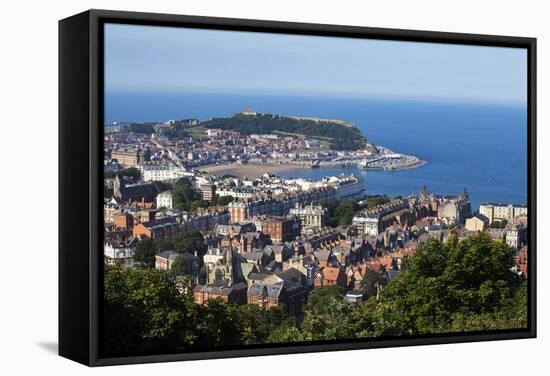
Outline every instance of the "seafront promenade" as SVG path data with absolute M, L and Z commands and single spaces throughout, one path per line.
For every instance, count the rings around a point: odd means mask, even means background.
M 382 164 L 369 167 L 363 167 L 360 163 L 347 161 L 342 163 L 319 163 L 315 164 L 309 161 L 300 162 L 296 161 L 292 162 L 267 162 L 262 164 L 258 163 L 240 163 L 218 164 L 209 165 L 200 167 L 199 170 L 219 176 L 222 176 L 227 174 L 242 177 L 257 178 L 266 173 L 276 174 L 278 173 L 304 169 L 305 168 L 322 168 L 355 167 L 368 171 L 395 171 L 412 169 L 420 167 L 426 164 L 427 162 L 413 156 L 414 159 L 397 165 L 393 164 L 388 165 Z
M 205 166 L 200 168 L 201 171 L 207 172 L 218 176 L 222 176 L 227 174 L 239 177 L 246 177 L 254 179 L 262 176 L 263 174 L 268 173 L 276 174 L 281 172 L 285 172 L 310 167 L 310 165 L 304 164 L 293 164 L 289 163 L 283 164 L 247 164 L 231 163 L 229 164 L 222 164 Z

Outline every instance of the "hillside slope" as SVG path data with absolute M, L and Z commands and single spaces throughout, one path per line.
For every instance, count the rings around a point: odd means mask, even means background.
M 216 118 L 202 122 L 201 125 L 207 128 L 216 128 L 228 130 L 233 130 L 245 135 L 256 134 L 265 134 L 281 132 L 292 134 L 297 134 L 326 141 L 330 144 L 331 148 L 335 150 L 356 150 L 365 146 L 366 139 L 358 128 L 331 121 L 318 121 L 306 119 L 301 119 L 277 115 L 265 114 L 256 114 L 252 115 L 244 114 L 237 114 L 227 118 Z

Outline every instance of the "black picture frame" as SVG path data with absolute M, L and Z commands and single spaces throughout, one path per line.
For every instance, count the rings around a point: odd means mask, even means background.
M 270 21 L 100 10 L 90 10 L 59 21 L 59 355 L 90 366 L 173 361 L 360 349 L 528 338 L 536 338 L 536 38 L 453 33 Z M 418 337 L 381 338 L 338 342 L 319 342 L 296 345 L 275 345 L 240 348 L 224 348 L 172 354 L 144 354 L 120 357 L 102 357 L 99 338 L 101 325 L 101 293 L 103 254 L 101 248 L 103 223 L 101 193 L 103 189 L 101 173 L 103 146 L 103 26 L 105 22 L 130 24 L 187 27 L 195 28 L 375 39 L 526 48 L 528 57 L 528 195 L 529 225 L 528 229 L 529 311 L 528 329 L 458 334 L 433 335 Z M 81 206 L 86 198 L 89 205 Z

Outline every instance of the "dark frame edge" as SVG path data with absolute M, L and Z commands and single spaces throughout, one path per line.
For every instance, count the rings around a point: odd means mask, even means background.
M 103 97 L 99 90 L 102 88 L 103 74 L 102 64 L 103 60 L 103 51 L 100 47 L 100 43 L 103 39 L 102 31 L 98 17 L 94 11 L 90 10 L 89 16 L 90 40 L 90 79 L 89 83 L 90 97 L 90 115 L 89 119 L 90 139 L 89 147 L 90 161 L 90 184 L 89 209 L 91 214 L 90 221 L 90 249 L 89 253 L 90 275 L 90 289 L 89 293 L 90 299 L 90 355 L 89 366 L 95 366 L 99 358 L 99 327 L 100 308 L 99 300 L 102 296 L 99 286 L 103 278 L 103 252 L 98 252 L 104 248 L 99 242 L 99 234 L 103 227 L 103 212 L 98 209 L 102 203 L 100 199 L 100 194 L 103 190 L 103 178 L 99 179 L 102 165 L 96 162 L 103 159 L 103 106 L 98 99 Z
M 133 12 L 101 9 L 89 9 L 94 18 L 129 24 L 142 24 L 164 26 L 181 26 L 201 28 L 291 34 L 330 36 L 337 36 L 351 38 L 365 38 L 419 42 L 436 42 L 448 44 L 458 44 L 492 46 L 519 48 L 525 48 L 536 40 L 536 38 L 501 35 L 432 31 L 376 27 L 295 22 L 206 16 L 184 15 L 161 13 Z
M 88 227 L 90 219 L 90 213 L 76 204 L 82 199 L 82 192 L 88 192 L 89 182 L 88 170 L 81 168 L 86 162 L 90 163 L 90 157 L 87 146 L 89 142 L 90 94 L 88 87 L 90 79 L 89 63 L 90 59 L 89 40 L 90 36 L 89 17 L 90 12 L 87 11 L 59 21 L 59 151 L 59 228 L 59 246 L 58 253 L 59 275 L 58 294 L 59 324 L 58 329 L 59 355 L 86 365 L 90 365 L 90 321 L 90 296 L 89 292 L 91 271 L 89 262 L 90 246 Z
M 448 335 L 439 337 L 407 338 L 373 339 L 372 341 L 306 345 L 301 345 L 278 347 L 274 347 L 231 350 L 197 352 L 189 353 L 177 353 L 171 354 L 100 358 L 92 366 L 105 366 L 131 364 L 156 363 L 179 361 L 185 361 L 236 358 L 258 356 L 292 355 L 333 351 L 343 351 L 372 350 L 382 348 L 421 346 L 449 344 L 456 344 L 508 340 L 533 339 L 537 336 L 529 330 L 524 331 L 501 333 Z
M 535 339 L 537 335 L 537 248 L 537 143 L 537 79 L 536 75 L 537 71 L 537 38 L 530 38 L 528 42 L 528 78 L 527 82 L 528 106 L 527 114 L 528 118 L 528 202 L 529 218 L 528 234 L 529 238 L 528 255 L 528 269 L 529 273 L 528 284 L 529 326 L 532 335 Z

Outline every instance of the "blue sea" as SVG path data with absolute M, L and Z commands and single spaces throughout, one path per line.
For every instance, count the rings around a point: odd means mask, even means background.
M 170 119 L 193 118 L 204 120 L 213 117 L 222 117 L 241 111 L 247 105 L 260 112 L 288 115 L 300 115 L 343 119 L 355 123 L 369 140 L 375 144 L 386 146 L 397 152 L 415 155 L 429 163 L 419 168 L 395 172 L 379 171 L 363 171 L 355 168 L 335 169 L 306 169 L 292 171 L 281 175 L 310 178 L 345 173 L 364 174 L 367 194 L 405 195 L 419 192 L 425 184 L 429 191 L 440 194 L 458 194 L 465 188 L 470 192 L 473 208 L 486 201 L 525 204 L 527 200 L 527 111 L 526 106 L 482 103 L 438 102 L 409 100 L 275 95 L 258 94 L 137 92 L 107 92 L 105 96 L 105 122 L 122 121 L 165 121 Z

